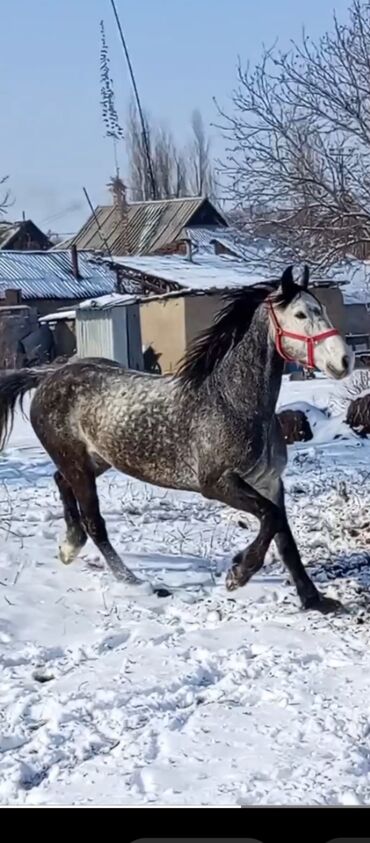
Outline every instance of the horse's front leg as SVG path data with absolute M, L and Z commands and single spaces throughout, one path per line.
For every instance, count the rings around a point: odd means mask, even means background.
M 328 613 L 342 608 L 340 602 L 324 596 L 317 589 L 308 575 L 302 563 L 300 555 L 294 538 L 290 529 L 286 513 L 284 495 L 284 487 L 281 479 L 279 483 L 277 497 L 277 503 L 283 515 L 283 521 L 282 528 L 275 534 L 275 542 L 280 556 L 283 562 L 290 574 L 304 609 L 318 610 L 323 613 Z
M 303 608 L 319 610 L 324 613 L 335 611 L 341 606 L 339 602 L 325 597 L 318 591 L 308 575 L 302 563 L 299 552 L 289 526 L 285 508 L 283 483 L 278 479 L 273 495 L 273 500 L 267 499 L 234 472 L 226 472 L 213 486 L 213 494 L 209 486 L 203 493 L 208 497 L 215 497 L 232 507 L 253 514 L 260 522 L 260 530 L 256 538 L 247 549 L 238 553 L 234 558 L 226 579 L 226 586 L 230 591 L 246 584 L 251 577 L 262 567 L 266 553 L 272 540 L 274 538 L 282 559 L 290 573 L 301 601 Z
M 227 575 L 226 584 L 227 590 L 233 590 L 246 584 L 253 575 L 262 567 L 266 553 L 274 536 L 283 529 L 284 521 L 280 508 L 263 496 L 233 471 L 228 471 L 213 483 L 208 482 L 202 487 L 202 492 L 206 497 L 215 498 L 232 507 L 249 513 L 255 516 L 260 522 L 260 529 L 256 538 L 247 549 L 240 552 L 234 557 L 231 568 Z

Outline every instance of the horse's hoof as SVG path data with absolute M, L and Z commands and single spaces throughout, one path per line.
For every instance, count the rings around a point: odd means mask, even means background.
M 81 547 L 77 547 L 66 539 L 59 547 L 59 556 L 60 560 L 64 565 L 68 565 L 72 563 L 76 557 Z
M 226 575 L 225 584 L 227 591 L 233 591 L 239 588 L 242 584 L 240 580 L 240 576 L 235 569 L 231 568 Z
M 318 611 L 323 614 L 337 613 L 338 612 L 343 611 L 343 605 L 337 600 L 318 594 L 318 595 L 306 602 L 303 607 L 305 609 L 303 610 Z

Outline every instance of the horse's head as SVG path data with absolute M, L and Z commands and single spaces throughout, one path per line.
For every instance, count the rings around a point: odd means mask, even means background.
M 277 293 L 267 299 L 269 309 L 271 333 L 278 352 L 286 361 L 293 361 L 309 368 L 317 368 L 332 378 L 341 379 L 351 372 L 353 360 L 353 354 L 338 331 L 333 326 L 323 305 L 308 288 L 309 274 L 308 267 L 305 267 L 301 286 L 293 281 L 292 267 L 288 267 L 282 275 Z

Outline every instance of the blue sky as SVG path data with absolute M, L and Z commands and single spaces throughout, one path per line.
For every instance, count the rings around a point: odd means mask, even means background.
M 0 174 L 10 174 L 9 184 L 15 201 L 8 217 L 18 218 L 23 210 L 43 227 L 67 233 L 73 231 L 88 215 L 81 185 L 87 186 L 94 204 L 108 201 L 106 184 L 113 170 L 111 145 L 104 137 L 100 106 L 99 55 L 100 44 L 99 21 L 104 18 L 120 115 L 124 114 L 130 95 L 129 79 L 122 58 L 109 0 L 13 0 L 2 4 L 0 36 Z M 262 43 L 270 46 L 277 37 L 282 47 L 288 46 L 290 37 L 298 37 L 303 24 L 315 38 L 330 26 L 334 4 L 339 17 L 345 19 L 347 0 L 275 0 L 126 0 L 116 0 L 132 58 L 143 103 L 154 116 L 166 120 L 179 141 L 187 139 L 189 119 L 194 106 L 199 108 L 209 125 L 215 118 L 212 96 L 226 105 L 234 83 L 237 57 L 254 62 L 258 60 Z M 222 142 L 213 129 L 215 150 L 222 150 Z

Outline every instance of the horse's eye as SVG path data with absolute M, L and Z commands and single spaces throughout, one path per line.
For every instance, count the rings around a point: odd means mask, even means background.
M 299 312 L 295 314 L 296 318 L 300 319 L 304 319 L 306 318 L 306 314 L 302 312 Z

